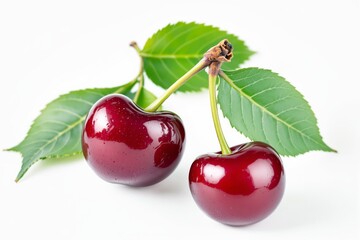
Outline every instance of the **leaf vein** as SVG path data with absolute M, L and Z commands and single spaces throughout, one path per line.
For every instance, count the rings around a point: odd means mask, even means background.
M 289 128 L 303 136 L 319 146 L 322 146 L 322 144 L 312 137 L 304 134 L 303 132 L 296 128 L 292 126 L 274 114 L 268 109 L 263 106 L 262 106 L 257 102 L 250 98 L 248 94 L 247 94 L 240 88 L 223 72 L 221 72 L 221 75 L 226 82 L 232 87 L 237 90 L 240 94 L 247 98 L 252 104 L 251 103 L 252 107 L 254 105 L 258 107 L 261 111 L 265 112 L 275 119 L 276 120 L 280 122 Z
M 45 142 L 46 143 L 42 146 L 36 151 L 28 158 L 29 160 L 30 161 L 36 158 L 33 158 L 40 153 L 39 152 L 39 151 L 43 152 L 43 149 L 47 146 L 54 141 L 58 140 L 56 139 L 58 138 L 64 134 L 69 130 L 73 128 L 82 122 L 85 118 L 85 116 L 83 116 L 83 117 L 74 123 L 75 124 L 70 125 L 64 130 L 60 132 L 55 136 L 51 139 Z M 35 160 L 31 165 L 36 162 Z M 30 166 L 26 169 L 24 170 L 27 170 Z
M 70 97 L 66 98 L 57 100 L 60 102 L 65 102 L 69 101 L 70 102 L 72 101 L 84 103 L 90 106 L 92 106 L 94 103 L 91 102 L 83 99 L 77 98 L 71 98 Z

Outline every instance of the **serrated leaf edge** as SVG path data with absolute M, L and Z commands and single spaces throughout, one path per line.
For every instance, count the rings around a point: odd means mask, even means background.
M 235 72 L 239 70 L 250 69 L 257 69 L 267 71 L 272 73 L 276 75 L 280 78 L 287 82 L 286 79 L 281 76 L 277 73 L 267 69 L 260 68 L 254 67 L 250 67 L 252 68 L 247 68 L 231 70 L 224 70 L 220 72 L 220 74 L 221 78 L 227 82 L 231 87 L 237 91 L 249 101 L 253 104 L 260 108 L 263 112 L 268 114 L 275 119 L 280 122 L 287 126 L 289 128 L 297 132 L 304 137 L 305 137 L 313 142 L 317 145 L 322 147 L 326 147 L 326 151 L 333 152 L 337 152 L 337 151 L 331 148 L 324 143 L 320 143 L 312 138 L 310 136 L 306 135 L 297 129 L 292 126 L 292 125 L 285 122 L 269 111 L 264 107 L 260 105 L 256 102 L 249 96 L 245 93 L 238 87 L 235 84 L 229 76 L 227 76 L 226 72 Z M 311 107 L 301 93 L 299 92 L 300 96 L 301 95 L 308 106 L 311 110 Z M 311 111 L 314 116 L 315 120 L 316 125 L 317 124 L 317 120 L 315 116 L 312 111 Z M 235 128 L 231 122 L 232 121 L 229 121 L 232 127 Z M 292 155 L 289 154 L 284 156 L 294 156 L 296 155 Z M 320 136 L 321 140 L 322 140 L 321 134 Z M 241 131 L 237 129 L 236 127 L 237 131 Z M 296 89 L 295 86 L 294 89 Z M 291 84 L 290 85 L 293 87 Z
M 147 52 L 148 44 L 154 42 L 154 38 L 163 31 L 168 28 L 179 24 L 188 25 L 197 25 L 203 27 L 211 27 L 214 31 L 218 31 L 222 32 L 227 35 L 235 38 L 242 43 L 247 50 L 246 53 L 246 58 L 245 56 L 240 64 L 239 62 L 239 66 L 248 60 L 252 55 L 256 53 L 256 52 L 252 50 L 246 45 L 244 41 L 234 34 L 228 32 L 228 31 L 220 29 L 220 28 L 212 25 L 208 25 L 203 23 L 198 23 L 194 21 L 190 22 L 179 21 L 179 22 L 169 24 L 155 32 L 150 38 L 148 38 L 143 48 L 140 52 L 140 56 L 144 58 L 154 58 L 162 60 L 163 59 L 185 59 L 192 58 L 200 60 L 205 52 L 197 54 L 178 54 L 180 55 L 172 54 L 154 54 Z M 207 88 L 206 86 L 198 89 L 194 89 L 192 88 L 180 90 L 182 92 L 199 92 Z M 152 63 L 151 62 L 151 67 L 157 75 L 157 80 L 160 81 L 161 77 L 158 74 Z M 152 80 L 158 87 L 165 88 L 158 82 L 154 81 L 148 76 L 148 78 Z M 244 52 L 237 52 L 235 48 L 234 54 L 240 54 Z M 152 46 L 154 49 L 157 45 Z M 157 41 L 157 42 L 161 42 L 161 39 Z M 181 67 L 183 65 L 178 63 Z M 186 83 L 189 84 L 190 82 Z M 146 74 L 146 69 L 145 72 Z

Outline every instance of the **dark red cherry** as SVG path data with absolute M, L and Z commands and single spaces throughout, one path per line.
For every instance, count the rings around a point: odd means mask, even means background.
M 85 121 L 82 138 L 82 147 L 85 158 L 94 171 L 102 178 L 108 182 L 124 184 L 134 186 L 146 186 L 154 184 L 161 181 L 171 174 L 178 164 L 184 151 L 185 141 L 185 131 L 181 120 L 176 114 L 164 111 L 160 112 L 146 112 L 138 107 L 127 97 L 123 95 L 115 94 L 104 97 L 94 104 L 89 113 Z
M 285 178 L 284 171 L 280 157 L 273 148 L 264 143 L 258 142 L 252 142 L 232 147 L 232 153 L 228 155 L 222 155 L 219 153 L 213 153 L 200 156 L 193 163 L 190 170 L 189 177 L 190 190 L 195 201 L 200 208 L 212 218 L 222 223 L 237 226 L 252 224 L 265 218 L 273 212 L 281 200 L 284 192 L 285 182 Z

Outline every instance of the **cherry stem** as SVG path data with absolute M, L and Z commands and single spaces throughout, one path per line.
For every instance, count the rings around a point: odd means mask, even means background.
M 205 68 L 209 65 L 209 61 L 207 59 L 203 58 L 203 59 L 199 61 L 196 65 L 181 77 L 165 91 L 163 95 L 155 100 L 152 104 L 145 108 L 144 110 L 149 112 L 153 112 L 157 110 L 167 98 L 186 82 L 193 76 Z
M 225 155 L 231 154 L 231 151 L 227 143 L 224 135 L 222 130 L 219 118 L 217 106 L 216 89 L 216 82 L 220 68 L 221 64 L 221 62 L 214 62 L 210 64 L 209 69 L 209 88 L 210 104 L 213 121 L 215 129 L 220 146 L 222 154 Z
M 196 65 L 181 77 L 172 85 L 167 89 L 163 95 L 157 99 L 150 105 L 144 111 L 152 112 L 156 111 L 168 97 L 172 94 L 193 76 L 214 62 L 218 62 L 222 63 L 230 60 L 232 56 L 232 46 L 228 40 L 224 39 L 216 45 L 208 50 L 204 55 L 203 59 L 199 61 Z
M 130 43 L 130 46 L 134 48 L 136 50 L 140 57 L 140 69 L 138 74 L 135 78 L 134 81 L 138 82 L 139 84 L 138 88 L 133 99 L 134 102 L 137 103 L 138 103 L 139 98 L 141 93 L 144 86 L 144 77 L 143 73 L 144 69 L 144 63 L 143 59 L 140 54 L 141 53 L 141 49 L 138 47 L 137 43 L 133 41 L 133 42 Z

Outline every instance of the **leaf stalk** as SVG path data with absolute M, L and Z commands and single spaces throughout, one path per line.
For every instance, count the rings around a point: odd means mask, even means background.
M 130 46 L 134 48 L 137 52 L 140 57 L 140 68 L 139 72 L 135 78 L 134 80 L 139 83 L 139 85 L 134 97 L 133 100 L 137 104 L 141 93 L 144 86 L 144 74 L 143 76 L 144 68 L 144 62 L 143 58 L 140 54 L 141 50 L 140 49 L 135 41 L 134 41 L 130 43 Z

